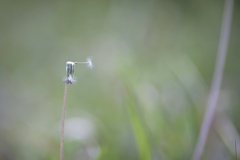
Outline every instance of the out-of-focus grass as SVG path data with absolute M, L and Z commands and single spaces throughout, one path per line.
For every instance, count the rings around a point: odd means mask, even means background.
M 127 108 L 129 116 L 132 126 L 137 146 L 138 146 L 140 159 L 145 160 L 151 159 L 151 154 L 149 146 L 147 137 L 145 131 L 138 113 L 136 109 L 135 99 L 131 91 L 128 87 L 129 86 L 125 86 L 126 88 L 126 98 Z
M 197 139 L 215 63 L 223 5 L 223 1 L 148 1 L 142 2 L 124 1 L 75 1 L 67 2 L 33 1 L 23 0 L 18 2 L 8 1 L 2 1 L 0 7 L 0 132 L 0 159 L 8 160 L 59 159 L 60 121 L 64 87 L 65 65 L 66 61 L 83 61 L 89 56 L 93 56 L 93 63 L 95 67 L 92 71 L 83 66 L 77 66 L 75 73 L 77 83 L 69 86 L 68 91 L 66 114 L 65 159 L 80 159 L 84 160 L 103 159 L 117 160 L 150 159 L 190 159 Z M 204 155 L 204 159 L 222 159 L 231 157 L 232 149 L 228 147 L 231 142 L 230 137 L 236 138 L 240 127 L 239 120 L 239 87 L 240 69 L 239 24 L 239 2 L 236 2 L 225 72 L 216 114 L 222 111 L 229 119 L 221 123 L 231 125 L 229 132 L 225 132 L 227 127 L 218 126 L 217 130 L 211 131 Z

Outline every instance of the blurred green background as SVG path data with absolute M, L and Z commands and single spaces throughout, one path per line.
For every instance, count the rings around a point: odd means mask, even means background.
M 64 89 L 65 67 L 66 61 L 84 61 L 88 57 L 93 57 L 93 70 L 88 69 L 86 65 L 76 65 L 75 74 L 77 78 L 77 83 L 68 87 L 65 129 L 65 160 L 145 160 L 149 159 L 158 160 L 182 160 L 191 159 L 197 139 L 202 120 L 211 83 L 217 52 L 224 4 L 224 0 L 171 0 L 167 1 L 161 0 L 137 1 L 131 0 L 55 1 L 44 1 L 26 0 L 14 1 L 0 0 L 0 134 L 0 160 L 58 160 L 60 144 L 60 126 Z M 234 159 L 234 141 L 237 142 L 239 158 L 240 154 L 239 122 L 240 104 L 239 96 L 240 90 L 240 3 L 236 0 L 234 8 L 231 32 L 223 80 L 214 122 L 209 134 L 203 157 L 208 160 Z

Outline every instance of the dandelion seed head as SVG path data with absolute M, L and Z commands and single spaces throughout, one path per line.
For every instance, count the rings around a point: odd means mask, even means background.
M 72 84 L 76 82 L 75 78 L 74 77 L 75 64 L 87 64 L 90 69 L 94 68 L 93 67 L 92 60 L 92 58 L 88 57 L 86 62 L 77 62 L 67 61 L 66 64 L 66 72 L 67 76 L 65 80 L 63 81 L 69 84 Z
M 75 63 L 70 61 L 69 61 L 67 62 L 66 63 L 66 72 L 67 76 L 65 80 L 65 82 L 69 84 L 72 84 L 77 81 L 75 80 L 74 79 L 74 71 Z

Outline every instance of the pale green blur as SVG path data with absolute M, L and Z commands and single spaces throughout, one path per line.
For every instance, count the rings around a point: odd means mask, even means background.
M 189 1 L 185 0 L 153 1 L 116 0 L 46 1 L 32 1 L 28 0 L 12 1 L 3 0 L 0 4 L 0 121 L 0 160 L 58 160 L 60 145 L 60 126 L 64 89 L 66 77 L 73 76 L 74 65 L 71 64 L 66 76 L 66 61 L 83 62 L 83 66 L 78 64 L 73 77 L 78 81 L 68 87 L 66 108 L 65 137 L 65 160 L 143 160 L 148 159 L 159 160 L 182 160 L 191 159 L 200 128 L 204 113 L 215 64 L 220 33 L 224 1 L 220 0 L 209 1 L 205 0 Z M 239 157 L 240 157 L 240 120 L 239 116 L 240 110 L 240 23 L 239 19 L 240 15 L 239 2 L 235 2 L 230 39 L 221 89 L 214 120 L 204 152 L 203 159 L 210 160 L 216 159 L 220 160 L 233 159 L 234 155 L 234 141 L 237 140 Z M 84 61 L 88 57 L 93 57 L 92 62 L 94 66 L 92 70 L 87 67 L 91 64 Z

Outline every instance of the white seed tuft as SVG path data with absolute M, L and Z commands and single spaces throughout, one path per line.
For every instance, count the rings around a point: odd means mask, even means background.
M 93 59 L 89 57 L 87 58 L 88 66 L 91 70 L 93 67 L 92 60 Z

